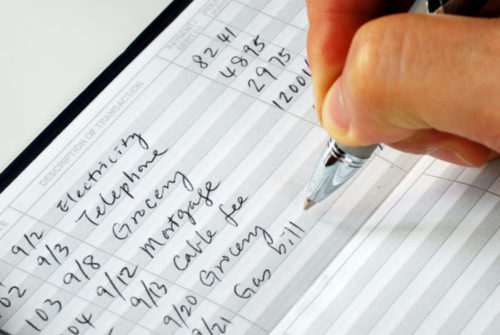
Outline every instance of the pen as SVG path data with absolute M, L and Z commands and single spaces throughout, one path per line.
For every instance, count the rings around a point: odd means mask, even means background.
M 327 197 L 351 178 L 364 164 L 379 145 L 377 144 L 366 146 L 356 147 L 346 146 L 336 142 L 334 139 L 329 139 L 327 146 L 321 155 L 312 176 L 306 191 L 306 199 L 303 207 L 305 211 L 310 208 Z M 474 16 L 478 14 L 488 0 L 417 0 L 408 12 L 418 13 L 454 14 L 459 15 Z

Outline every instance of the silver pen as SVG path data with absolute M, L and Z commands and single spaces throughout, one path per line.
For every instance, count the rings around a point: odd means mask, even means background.
M 352 147 L 343 145 L 330 139 L 316 166 L 306 192 L 306 199 L 304 205 L 305 210 L 310 208 L 327 197 L 352 177 L 365 163 L 379 145 L 377 144 L 359 147 Z M 451 14 L 474 16 L 478 14 L 488 0 L 417 0 L 408 12 L 417 13 L 428 13 Z

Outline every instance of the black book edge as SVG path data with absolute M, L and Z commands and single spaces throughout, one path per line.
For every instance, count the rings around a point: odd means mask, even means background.
M 163 10 L 125 50 L 79 95 L 30 143 L 14 161 L 10 163 L 0 175 L 0 193 L 2 193 L 37 156 L 73 121 L 101 92 L 108 85 L 124 70 L 126 66 L 140 54 L 162 31 L 172 23 L 175 19 L 193 0 L 174 0 L 167 8 Z

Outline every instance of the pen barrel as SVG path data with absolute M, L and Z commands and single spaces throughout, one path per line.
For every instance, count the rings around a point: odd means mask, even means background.
M 320 202 L 350 179 L 363 165 L 370 157 L 373 152 L 378 146 L 378 144 L 367 146 L 355 147 L 351 147 L 340 144 L 330 139 L 326 147 L 319 160 L 311 179 L 306 192 L 307 198 L 314 203 Z

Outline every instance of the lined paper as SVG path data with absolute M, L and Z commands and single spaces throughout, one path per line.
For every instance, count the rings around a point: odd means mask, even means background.
M 304 213 L 302 208 L 307 182 L 327 136 L 316 121 L 305 44 L 308 25 L 303 1 L 214 0 L 194 2 L 82 112 L 0 197 L 0 328 L 10 333 L 31 334 L 270 334 L 456 333 L 498 330 L 498 243 L 500 180 L 498 163 L 479 169 L 466 169 L 385 148 L 377 153 L 356 177 L 325 202 Z
M 426 158 L 418 163 L 384 203 L 346 246 L 279 326 L 277 333 L 300 334 L 306 333 L 353 334 L 493 334 L 498 332 L 499 304 L 493 302 L 498 293 L 500 280 L 499 271 L 500 204 L 498 186 L 500 165 L 498 161 L 480 169 L 467 169 Z

